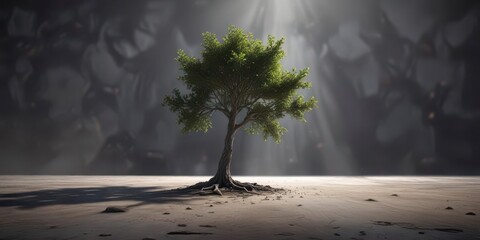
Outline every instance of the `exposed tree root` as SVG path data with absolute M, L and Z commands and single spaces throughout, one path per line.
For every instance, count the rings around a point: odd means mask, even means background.
M 200 194 L 215 194 L 223 196 L 223 192 L 237 192 L 253 194 L 259 194 L 263 192 L 267 192 L 271 193 L 283 190 L 281 189 L 273 188 L 268 185 L 263 186 L 256 183 L 239 182 L 231 178 L 221 179 L 214 178 L 215 177 L 206 182 L 200 182 L 191 186 L 190 186 L 185 189 L 196 190 L 200 190 Z
M 214 193 L 219 195 L 223 196 L 223 195 L 219 188 L 218 189 L 219 184 L 214 184 L 214 185 L 207 187 L 203 187 L 201 190 L 201 191 L 210 190 Z

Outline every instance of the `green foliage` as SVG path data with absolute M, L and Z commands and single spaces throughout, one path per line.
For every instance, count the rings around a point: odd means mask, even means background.
M 286 71 L 282 69 L 281 61 L 285 54 L 281 47 L 285 40 L 269 36 L 265 46 L 261 41 L 254 38 L 252 33 L 245 33 L 242 29 L 231 26 L 221 43 L 214 33 L 203 33 L 203 50 L 200 59 L 187 55 L 183 50 L 179 50 L 177 60 L 183 73 L 178 79 L 185 83 L 190 93 L 182 95 L 178 89 L 173 90 L 173 94 L 165 97 L 164 104 L 172 111 L 178 114 L 178 121 L 183 127 L 183 132 L 194 131 L 206 131 L 212 127 L 211 118 L 212 113 L 216 111 L 222 112 L 231 121 L 235 121 L 235 130 L 249 124 L 247 131 L 254 134 L 263 134 L 265 140 L 270 136 L 278 143 L 286 129 L 279 124 L 278 120 L 286 115 L 305 121 L 304 113 L 313 109 L 316 104 L 314 96 L 307 100 L 298 94 L 297 90 L 311 87 L 310 83 L 304 80 L 308 74 L 308 69 Z M 236 123 L 238 114 L 243 110 L 247 111 L 245 117 Z

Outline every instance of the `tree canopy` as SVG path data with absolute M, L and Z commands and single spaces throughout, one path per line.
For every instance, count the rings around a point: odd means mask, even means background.
M 286 42 L 284 38 L 278 39 L 270 35 L 264 45 L 261 40 L 255 39 L 252 33 L 246 32 L 240 28 L 231 26 L 221 42 L 214 33 L 207 32 L 203 34 L 203 50 L 200 58 L 189 56 L 182 50 L 178 51 L 177 60 L 183 73 L 178 79 L 184 83 L 190 92 L 183 94 L 178 89 L 174 89 L 173 94 L 165 97 L 164 104 L 178 115 L 178 121 L 184 132 L 197 131 L 206 131 L 212 127 L 211 116 L 216 111 L 223 113 L 233 124 L 234 131 L 246 126 L 247 132 L 254 134 L 262 134 L 265 140 L 270 137 L 278 143 L 287 129 L 280 125 L 279 119 L 287 115 L 305 122 L 304 113 L 313 109 L 316 104 L 315 97 L 305 100 L 296 90 L 310 88 L 311 84 L 304 80 L 309 72 L 308 68 L 299 70 L 293 69 L 288 71 L 283 69 L 281 62 L 285 55 L 282 45 Z M 236 119 L 243 110 L 242 119 Z

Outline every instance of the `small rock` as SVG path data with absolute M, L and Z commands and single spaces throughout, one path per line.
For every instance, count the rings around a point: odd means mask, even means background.
M 303 196 L 300 196 L 300 198 L 303 198 Z
M 299 204 L 297 205 L 298 207 L 303 206 L 302 204 Z
M 398 194 L 391 194 L 391 196 L 399 197 L 398 196 Z
M 212 225 L 199 225 L 199 227 L 210 228 L 216 228 L 216 226 Z
M 334 233 L 335 236 L 342 236 L 338 233 Z
M 209 205 L 209 207 L 213 207 L 213 205 Z
M 55 229 L 59 227 L 55 225 L 54 225 L 53 226 L 49 226 L 49 229 Z
M 370 198 L 365 200 L 366 201 L 373 202 L 377 202 L 377 200 Z
M 188 225 L 184 224 L 179 224 L 176 226 L 181 227 L 186 227 Z
M 448 210 L 453 210 L 453 208 L 449 206 L 444 209 Z
M 145 237 L 147 238 L 143 238 L 142 240 L 157 240 L 155 238 Z
M 365 236 L 366 234 L 366 232 L 364 231 L 360 231 L 359 234 L 359 236 Z
M 294 233 L 286 232 L 282 232 L 284 233 L 279 233 L 275 235 L 282 236 L 295 236 L 295 234 Z
M 418 232 L 418 234 L 422 234 L 422 235 L 426 233 L 422 232 Z
M 111 234 L 100 234 L 97 236 L 104 237 L 108 237 L 113 235 Z
M 127 210 L 127 208 L 125 207 L 120 207 L 110 206 L 112 207 L 108 207 L 101 213 L 117 213 L 126 212 Z
M 191 207 L 187 207 L 186 210 L 192 210 L 192 208 Z
M 169 232 L 166 234 L 171 235 L 211 235 L 214 233 L 204 232 L 199 232 L 183 231 L 172 231 L 174 232 Z
M 477 215 L 473 212 L 468 212 L 464 215 L 469 215 L 473 216 Z
M 170 213 L 168 212 L 164 212 L 163 215 L 170 215 Z

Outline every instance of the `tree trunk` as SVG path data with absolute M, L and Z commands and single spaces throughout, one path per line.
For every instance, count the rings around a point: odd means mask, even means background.
M 227 132 L 224 143 L 224 147 L 223 152 L 219 161 L 217 171 L 215 175 L 209 182 L 213 184 L 219 184 L 219 187 L 231 187 L 234 182 L 233 181 L 230 170 L 232 157 L 234 137 L 236 131 L 235 126 L 235 117 L 230 117 L 229 119 Z
M 214 177 L 212 177 L 209 181 L 205 182 L 200 182 L 187 188 L 188 189 L 200 189 L 201 191 L 208 190 L 212 190 L 213 193 L 222 195 L 220 188 L 224 188 L 232 190 L 243 191 L 247 192 L 264 191 L 268 191 L 270 192 L 279 190 L 269 186 L 265 186 L 259 185 L 255 183 L 244 183 L 233 180 L 230 169 L 231 165 L 233 148 L 234 137 L 236 130 L 235 116 L 231 116 L 229 119 L 227 133 L 225 139 L 223 152 L 219 161 L 217 171 Z

